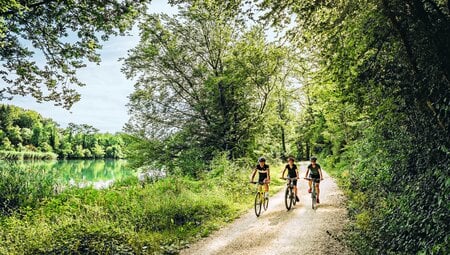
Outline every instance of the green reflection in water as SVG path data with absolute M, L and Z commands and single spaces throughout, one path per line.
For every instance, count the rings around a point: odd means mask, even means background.
M 135 171 L 127 167 L 127 163 L 126 160 L 56 160 L 52 161 L 25 161 L 18 163 L 27 167 L 43 167 L 50 173 L 54 173 L 58 178 L 64 182 L 68 182 L 72 180 L 76 182 L 95 182 L 113 180 L 118 180 L 130 176 L 135 175 Z

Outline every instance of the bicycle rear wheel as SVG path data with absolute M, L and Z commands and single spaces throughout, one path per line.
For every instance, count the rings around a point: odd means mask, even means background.
M 287 187 L 285 193 L 285 205 L 288 211 L 289 210 L 290 210 L 292 206 L 291 192 L 289 188 L 290 187 Z
M 269 201 L 269 198 L 267 197 L 264 198 L 263 206 L 264 210 L 267 210 Z
M 258 192 L 257 192 L 255 197 L 254 208 L 256 216 L 259 217 L 261 212 L 262 203 L 261 198 L 261 194 Z

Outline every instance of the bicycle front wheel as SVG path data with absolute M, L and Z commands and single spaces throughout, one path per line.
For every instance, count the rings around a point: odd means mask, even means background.
M 317 203 L 316 198 L 316 193 L 315 188 L 314 186 L 313 191 L 311 194 L 312 202 L 312 209 L 316 209 L 316 201 Z
M 257 192 L 255 197 L 254 208 L 256 216 L 259 217 L 261 212 L 262 203 L 261 198 L 261 194 L 258 192 Z
M 287 187 L 285 193 L 285 205 L 287 210 L 290 210 L 292 206 L 292 201 L 289 187 Z

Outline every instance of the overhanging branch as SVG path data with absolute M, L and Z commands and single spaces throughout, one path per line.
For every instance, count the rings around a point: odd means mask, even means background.
M 24 8 L 29 9 L 33 9 L 40 6 L 47 4 L 51 2 L 53 2 L 56 0 L 45 0 L 38 2 L 28 5 L 23 5 Z M 17 9 L 13 9 L 15 10 L 9 10 L 4 12 L 0 12 L 0 16 L 2 17 L 15 14 L 19 12 L 21 10 Z

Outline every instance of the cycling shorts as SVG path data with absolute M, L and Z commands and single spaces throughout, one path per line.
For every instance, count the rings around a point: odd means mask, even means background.
M 320 183 L 320 175 L 310 175 L 311 180 L 312 179 L 315 179 L 316 183 Z
M 295 180 L 291 180 L 294 186 L 297 186 L 297 179 L 293 179 Z

